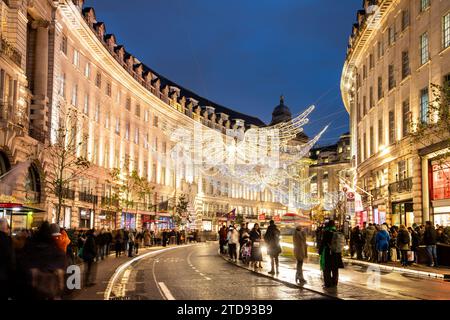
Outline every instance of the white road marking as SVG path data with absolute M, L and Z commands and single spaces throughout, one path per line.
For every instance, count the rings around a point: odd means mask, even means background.
M 111 278 L 105 291 L 104 299 L 109 301 L 111 294 L 111 293 L 115 283 L 122 272 L 127 268 L 133 263 L 142 259 L 145 258 L 165 252 L 171 250 L 190 246 L 194 246 L 190 244 L 190 245 L 179 246 L 175 247 L 167 248 L 149 252 L 134 258 L 128 261 L 117 268 L 114 274 Z
M 159 282 L 158 284 L 164 294 L 165 298 L 168 300 L 176 300 L 167 287 L 164 282 Z

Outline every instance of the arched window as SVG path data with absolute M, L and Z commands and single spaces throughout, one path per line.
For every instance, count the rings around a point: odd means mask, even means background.
M 0 176 L 2 176 L 6 173 L 11 169 L 10 163 L 7 155 L 2 151 L 0 151 Z
M 35 164 L 31 164 L 28 170 L 27 179 L 26 177 L 25 187 L 27 200 L 33 203 L 40 203 L 41 188 L 41 184 L 39 172 Z

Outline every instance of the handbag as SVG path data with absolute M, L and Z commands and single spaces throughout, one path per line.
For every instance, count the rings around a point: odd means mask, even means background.
M 397 252 L 396 248 L 391 248 L 390 250 L 390 254 L 391 260 L 392 262 L 396 262 L 398 261 L 397 256 Z
M 78 256 L 79 258 L 83 258 L 84 247 L 81 247 L 78 252 Z
M 414 251 L 409 250 L 408 252 L 407 250 L 407 258 L 408 262 L 414 262 Z

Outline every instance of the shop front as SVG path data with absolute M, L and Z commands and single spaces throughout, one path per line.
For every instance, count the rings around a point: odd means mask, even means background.
M 374 205 L 373 210 L 373 223 L 380 225 L 386 223 L 387 219 L 386 218 L 386 206 L 384 205 Z
M 111 230 L 115 230 L 117 225 L 117 215 L 115 211 L 113 211 L 101 210 L 101 211 L 98 218 L 99 218 L 99 224 L 100 228 L 108 229 Z
M 34 227 L 37 227 L 36 220 L 33 216 L 37 213 L 41 213 L 45 211 L 38 209 L 25 206 L 21 204 L 15 203 L 0 203 L 0 218 L 4 218 L 8 220 L 10 228 L 12 234 L 14 234 L 21 230 L 28 230 Z
M 450 225 L 450 161 L 431 161 L 431 174 L 430 189 L 432 213 L 433 221 L 435 225 L 437 224 L 445 227 Z
M 132 229 L 132 230 L 136 229 L 136 214 L 134 213 L 122 212 L 121 217 L 120 228 L 125 229 Z
M 398 226 L 403 225 L 407 227 L 411 227 L 414 223 L 414 217 L 413 204 L 412 199 L 409 200 L 401 202 L 396 202 L 392 203 L 392 217 L 391 215 L 392 225 Z
M 95 214 L 93 209 L 83 208 L 79 208 L 79 226 L 78 224 L 79 229 L 85 230 L 94 228 L 94 222 Z

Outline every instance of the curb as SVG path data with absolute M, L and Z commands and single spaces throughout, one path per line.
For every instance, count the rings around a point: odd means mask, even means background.
M 379 269 L 380 271 L 384 271 L 400 273 L 407 274 L 422 278 L 432 278 L 444 280 L 450 280 L 450 274 L 443 274 L 432 272 L 422 271 L 410 269 L 403 268 L 394 266 L 390 266 L 364 261 L 347 258 L 343 257 L 342 259 L 344 263 L 355 265 L 371 267 L 375 269 Z M 308 255 L 320 256 L 318 253 L 312 253 L 308 252 Z M 285 245 L 284 245 L 284 247 L 290 247 Z
M 334 295 L 329 294 L 325 292 L 316 290 L 307 285 L 301 286 L 295 283 L 280 279 L 270 275 L 255 271 L 250 268 L 247 267 L 233 262 L 228 260 L 227 257 L 224 256 L 219 253 L 217 254 L 229 263 L 237 267 L 244 269 L 253 273 L 259 276 L 267 278 L 284 284 L 290 286 L 294 286 L 298 288 L 304 289 L 330 298 L 336 300 L 344 300 L 340 298 L 339 298 Z

